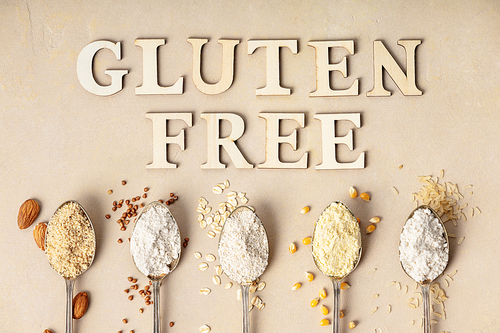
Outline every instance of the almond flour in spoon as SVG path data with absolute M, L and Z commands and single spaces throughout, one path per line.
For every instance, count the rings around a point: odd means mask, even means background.
M 74 202 L 68 202 L 58 209 L 49 222 L 46 233 L 46 254 L 49 262 L 57 273 L 66 278 L 74 279 L 88 269 L 93 259 L 96 247 L 95 234 L 90 222 L 78 203 Z

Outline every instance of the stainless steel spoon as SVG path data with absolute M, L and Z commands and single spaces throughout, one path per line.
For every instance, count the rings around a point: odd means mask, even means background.
M 357 266 L 360 260 L 362 251 L 361 240 L 361 233 L 359 227 L 357 234 L 357 242 L 359 245 L 359 252 L 356 260 L 353 264 L 351 268 L 346 273 L 341 276 L 335 276 L 327 272 L 318 262 L 322 259 L 315 256 L 315 247 L 320 245 L 315 242 L 318 237 L 318 232 L 316 228 L 318 222 L 316 222 L 314 228 L 312 241 L 312 245 L 313 259 L 316 265 L 320 271 L 331 279 L 333 285 L 334 293 L 333 327 L 333 333 L 339 333 L 340 305 L 339 297 L 340 295 L 340 288 L 342 280 L 352 272 Z M 349 214 L 356 220 L 356 218 L 350 209 L 343 203 L 338 201 L 335 201 L 323 210 L 326 211 L 333 204 L 340 204 L 347 212 Z M 332 252 L 328 253 L 330 255 L 335 254 L 334 249 L 332 249 Z M 342 253 L 338 253 L 335 255 L 342 255 Z
M 424 326 L 424 333 L 431 333 L 430 310 L 430 287 L 433 281 L 443 273 L 447 266 L 448 260 L 442 268 L 440 272 L 439 271 L 435 273 L 435 277 L 432 279 L 427 279 L 423 281 L 416 281 L 407 271 L 401 259 L 401 246 L 400 249 L 400 262 L 403 269 L 406 274 L 421 286 L 422 292 L 423 303 L 424 317 L 423 328 Z M 403 227 L 403 231 L 407 223 L 413 216 L 416 211 L 428 209 L 433 214 L 437 221 L 441 225 L 443 232 L 442 237 L 444 238 L 446 246 L 449 252 L 449 246 L 448 235 L 444 224 L 438 214 L 430 207 L 426 205 L 421 205 L 414 209 L 411 213 L 407 219 Z M 401 243 L 401 236 L 400 238 L 400 245 Z M 404 233 L 402 231 L 401 235 Z
M 57 259 L 48 255 L 48 260 L 50 265 L 57 273 L 65 278 L 66 286 L 66 333 L 72 333 L 73 329 L 73 308 L 72 304 L 73 300 L 73 290 L 76 279 L 88 269 L 92 265 L 94 258 L 96 245 L 94 228 L 89 216 L 83 207 L 77 202 L 73 200 L 70 200 L 63 203 L 55 212 L 53 216 L 60 212 L 61 209 L 68 205 L 72 204 L 76 205 L 79 214 L 81 214 L 85 217 L 89 224 L 93 238 L 89 243 L 93 243 L 94 247 L 88 266 L 74 277 L 66 277 L 59 271 L 55 267 Z M 51 224 L 52 218 L 49 222 L 46 233 L 45 242 L 46 255 L 48 247 L 57 247 L 60 245 L 55 241 L 51 244 L 51 238 L 48 234 L 52 231 Z M 63 251 L 68 251 L 67 249 L 63 249 Z M 70 238 L 72 235 L 68 235 Z
M 154 201 L 145 206 L 137 218 L 130 242 L 131 242 L 131 254 L 134 264 L 140 272 L 146 276 L 152 281 L 153 293 L 153 305 L 154 309 L 153 314 L 153 333 L 161 333 L 161 324 L 159 316 L 160 310 L 160 284 L 163 279 L 164 278 L 175 269 L 180 259 L 181 249 L 181 238 L 178 226 L 172 214 L 166 205 L 157 201 Z M 162 211 L 166 213 L 167 222 L 172 221 L 173 225 L 171 225 L 175 233 L 173 236 L 177 245 L 168 249 L 173 260 L 169 263 L 164 263 L 162 267 L 155 267 L 155 270 L 166 272 L 156 275 L 151 274 L 143 268 L 142 269 L 137 265 L 136 260 L 141 256 L 150 256 L 153 254 L 149 252 L 145 253 L 135 249 L 134 244 L 138 243 L 137 226 L 144 223 L 148 223 L 148 220 L 144 218 L 144 214 L 153 209 L 155 210 L 158 218 L 165 218 L 165 216 L 161 217 L 156 209 L 157 207 L 161 207 Z M 157 237 L 165 236 L 158 229 Z M 146 249 L 151 251 L 151 248 Z
M 267 233 L 261 221 L 252 209 L 246 206 L 238 206 L 231 214 L 226 221 L 221 232 L 218 245 L 218 251 L 222 269 L 227 276 L 236 282 L 240 284 L 242 294 L 243 312 L 243 317 L 242 321 L 243 327 L 243 333 L 249 333 L 249 289 L 253 281 L 254 281 L 262 275 L 268 263 L 269 250 Z M 238 235 L 246 240 L 258 242 L 263 246 L 265 250 L 261 258 L 264 263 L 264 267 L 260 267 L 261 269 L 257 269 L 255 260 L 246 263 L 253 267 L 244 267 L 251 268 L 256 273 L 251 276 L 242 276 L 240 271 L 236 269 L 235 265 L 229 265 L 225 262 L 240 262 L 240 258 L 233 252 L 225 251 L 225 242 L 230 231 L 235 226 L 231 224 L 241 224 L 240 213 L 249 214 L 252 216 L 254 222 L 258 224 L 257 226 L 259 233 L 249 234 L 247 229 L 243 231 L 247 233 Z M 259 238 L 254 239 L 255 235 Z M 244 246 L 249 244 L 241 244 Z

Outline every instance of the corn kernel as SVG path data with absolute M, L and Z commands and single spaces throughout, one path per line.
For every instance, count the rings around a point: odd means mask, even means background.
M 321 299 L 325 299 L 327 296 L 326 290 L 323 288 L 319 291 L 319 295 Z
M 310 303 L 311 308 L 312 307 L 316 307 L 317 306 L 319 302 L 319 298 L 317 298 L 313 299 Z
M 356 326 L 355 322 L 351 321 L 349 324 L 349 328 L 352 329 L 354 329 Z
M 321 325 L 319 326 L 326 326 L 330 324 L 329 320 L 327 319 L 322 319 L 319 324 Z
M 305 245 L 309 245 L 311 243 L 312 239 L 309 235 L 308 237 L 305 237 L 302 241 L 303 244 Z
M 353 198 L 357 197 L 358 194 L 355 188 L 351 187 L 350 186 L 349 193 L 350 197 Z
M 339 318 L 343 318 L 344 316 L 344 315 L 343 311 L 339 311 Z
M 321 307 L 321 313 L 324 315 L 328 315 L 329 311 L 327 307 L 323 305 Z
M 369 234 L 373 232 L 376 228 L 376 226 L 372 224 L 373 225 L 369 225 L 366 229 L 366 233 Z
M 295 244 L 293 243 L 292 242 L 289 246 L 289 252 L 293 254 L 294 253 L 296 252 L 297 248 Z
M 378 217 L 372 217 L 369 221 L 369 222 L 374 223 L 378 223 L 380 222 L 380 218 Z
M 359 225 L 360 223 L 360 218 L 358 216 L 356 219 L 358 223 Z
M 309 212 L 310 208 L 307 206 L 303 207 L 301 210 L 301 214 L 305 214 Z
M 301 284 L 300 283 L 296 283 L 292 286 L 292 290 L 296 290 L 300 288 L 301 288 Z
M 345 290 L 350 288 L 350 285 L 348 283 L 342 282 L 340 288 L 343 290 Z
M 369 194 L 368 194 L 364 192 L 360 194 L 360 196 L 363 200 L 368 201 L 370 200 L 370 198 Z
M 309 282 L 313 281 L 314 279 L 314 275 L 312 273 L 308 272 L 306 272 L 306 277 Z

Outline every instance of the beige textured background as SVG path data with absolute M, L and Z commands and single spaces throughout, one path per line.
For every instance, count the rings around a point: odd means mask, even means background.
M 241 328 L 241 311 L 234 286 L 229 292 L 212 284 L 213 269 L 200 273 L 193 251 L 216 253 L 216 240 L 208 239 L 196 222 L 197 197 L 204 196 L 214 205 L 220 200 L 211 191 L 213 184 L 229 179 L 233 190 L 246 192 L 268 230 L 271 247 L 271 262 L 263 278 L 268 287 L 259 294 L 266 304 L 264 311 L 251 311 L 252 332 L 329 332 L 331 328 L 317 325 L 324 316 L 308 305 L 322 286 L 331 291 L 330 282 L 315 269 L 308 247 L 302 246 L 291 256 L 286 247 L 312 233 L 313 222 L 331 200 L 344 200 L 365 223 L 374 215 L 383 218 L 374 234 L 363 236 L 364 250 L 360 265 L 348 279 L 352 288 L 342 293 L 341 308 L 349 310 L 341 325 L 344 332 L 352 319 L 359 324 L 354 331 L 372 333 L 377 326 L 385 332 L 420 332 L 421 307 L 415 310 L 404 304 L 410 296 L 386 284 L 395 280 L 413 289 L 414 283 L 403 273 L 398 260 L 398 238 L 403 222 L 413 207 L 409 195 L 420 188 L 415 176 L 445 172 L 445 180 L 461 185 L 473 184 L 473 194 L 462 201 L 481 208 L 483 212 L 456 227 L 448 225 L 448 231 L 466 239 L 460 246 L 451 241 L 452 259 L 447 272 L 459 271 L 447 291 L 446 318 L 433 327 L 433 332 L 498 332 L 498 253 L 499 97 L 500 5 L 498 1 L 413 1 L 402 4 L 392 1 L 71 1 L 2 1 L 0 13 L 0 173 L 1 185 L 0 230 L 0 332 L 41 332 L 48 327 L 59 333 L 64 331 L 65 292 L 63 279 L 56 275 L 32 239 L 33 226 L 21 232 L 15 224 L 19 205 L 28 198 L 37 198 L 43 207 L 36 222 L 47 221 L 62 201 L 75 198 L 88 210 L 97 231 L 98 252 L 92 268 L 77 280 L 75 291 L 87 290 L 92 300 L 86 316 L 74 324 L 75 332 L 151 332 L 152 306 L 140 315 L 141 299 L 126 300 L 127 276 L 140 277 L 132 263 L 127 242 L 118 245 L 117 238 L 128 237 L 131 228 L 121 233 L 114 220 L 104 220 L 113 200 L 139 195 L 145 185 L 151 188 L 149 199 L 165 198 L 174 191 L 180 199 L 171 207 L 184 237 L 191 238 L 178 267 L 162 286 L 162 314 L 165 332 L 197 332 L 199 325 L 208 324 L 214 332 L 238 332 Z M 238 144 L 252 165 L 265 162 L 265 121 L 256 115 L 261 111 L 305 112 L 307 126 L 299 131 L 299 151 L 284 148 L 284 159 L 293 160 L 306 151 L 310 153 L 308 170 L 236 170 L 225 154 L 226 171 L 200 170 L 206 159 L 206 127 L 201 112 L 238 112 L 246 121 L 246 132 Z M 372 89 L 372 41 L 381 40 L 401 63 L 405 53 L 396 40 L 412 38 L 423 40 L 417 51 L 417 84 L 425 93 L 420 97 L 404 97 L 388 78 L 385 86 L 394 92 L 390 98 L 368 98 L 365 93 Z M 319 171 L 313 167 L 321 162 L 320 126 L 312 115 L 321 112 L 362 112 L 362 127 L 354 131 L 355 151 L 339 150 L 343 161 L 354 160 L 362 150 L 366 152 L 365 170 Z M 314 49 L 306 45 L 309 40 L 355 40 L 355 55 L 349 57 L 349 78 L 334 77 L 339 87 L 348 87 L 356 77 L 361 81 L 358 97 L 308 98 L 315 87 Z M 94 96 L 83 89 L 76 77 L 76 59 L 83 46 L 100 39 L 122 42 L 122 62 L 103 53 L 95 68 L 125 68 L 131 71 L 125 78 L 123 91 L 109 97 Z M 149 111 L 193 111 L 193 127 L 186 131 L 186 150 L 176 155 L 177 170 L 145 170 L 152 159 L 152 124 L 143 116 Z M 205 49 L 204 76 L 216 82 L 220 74 L 220 51 L 215 40 L 222 38 L 238 38 L 235 81 L 229 91 L 217 96 L 202 95 L 193 85 L 191 71 L 192 51 L 187 37 L 211 38 Z M 248 39 L 298 39 L 299 53 L 282 52 L 282 84 L 294 90 L 289 97 L 255 97 L 255 90 L 265 84 L 265 55 L 263 49 L 248 57 L 246 51 Z M 160 49 L 160 83 L 170 85 L 180 76 L 185 76 L 185 93 L 180 96 L 136 96 L 133 89 L 142 83 L 142 51 L 133 44 L 136 38 L 167 38 L 167 45 Z M 372 202 L 348 199 L 349 186 L 372 193 Z M 316 279 L 294 293 L 290 289 L 294 282 L 305 282 L 304 271 L 314 271 Z M 199 296 L 198 289 L 207 286 L 213 289 L 209 296 Z M 305 204 L 312 208 L 305 217 L 298 213 Z M 341 134 L 352 127 L 341 125 Z M 401 193 L 395 196 L 392 185 Z M 326 303 L 331 309 L 331 294 Z M 147 281 L 140 276 L 141 287 Z M 392 314 L 385 310 L 391 304 Z

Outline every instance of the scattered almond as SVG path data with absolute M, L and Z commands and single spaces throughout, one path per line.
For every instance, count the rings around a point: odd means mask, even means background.
M 86 312 L 88 308 L 89 302 L 89 298 L 87 293 L 85 292 L 79 292 L 73 299 L 73 318 L 76 319 L 80 319 Z
M 33 231 L 33 236 L 36 243 L 39 248 L 43 251 L 45 251 L 45 236 L 47 227 L 47 223 L 42 222 L 36 225 Z
M 17 222 L 20 229 L 25 229 L 29 227 L 34 221 L 38 215 L 40 210 L 39 203 L 33 199 L 28 199 L 21 205 L 19 209 Z

